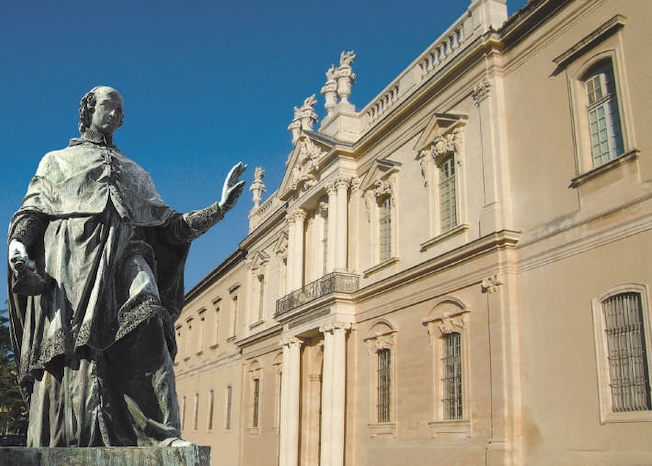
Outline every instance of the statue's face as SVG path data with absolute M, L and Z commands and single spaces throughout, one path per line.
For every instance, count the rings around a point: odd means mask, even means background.
M 96 102 L 91 122 L 90 129 L 101 133 L 108 136 L 112 135 L 119 125 L 123 116 L 123 106 L 122 99 L 119 93 L 113 89 L 108 87 L 100 87 L 95 92 Z

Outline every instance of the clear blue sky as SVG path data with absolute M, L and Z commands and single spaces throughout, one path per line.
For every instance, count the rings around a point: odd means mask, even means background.
M 20 203 L 40 158 L 48 151 L 63 148 L 72 137 L 77 137 L 78 103 L 85 92 L 101 83 L 120 90 L 125 101 L 125 123 L 115 134 L 116 146 L 150 172 L 166 203 L 181 212 L 201 208 L 217 200 L 225 174 L 240 159 L 250 167 L 244 177 L 248 183 L 240 202 L 224 221 L 193 244 L 186 268 L 187 291 L 236 249 L 247 232 L 247 216 L 252 203 L 248 189 L 256 165 L 266 168 L 265 183 L 270 194 L 280 183 L 291 143 L 287 127 L 293 116 L 293 107 L 315 92 L 318 96 L 317 110 L 323 118 L 323 99 L 319 92 L 330 64 L 338 64 L 341 50 L 355 50 L 357 57 L 352 67 L 358 76 L 350 100 L 360 110 L 466 10 L 471 0 L 389 0 L 359 1 L 261 0 L 221 1 L 217 0 L 63 1 L 0 1 L 0 160 L 0 223 L 6 226 Z M 527 0 L 508 0 L 509 15 L 521 8 Z M 6 289 L 1 286 L 0 300 L 6 300 Z M 6 244 L 6 227 L 2 227 L 3 239 Z M 0 279 L 6 283 L 5 268 Z

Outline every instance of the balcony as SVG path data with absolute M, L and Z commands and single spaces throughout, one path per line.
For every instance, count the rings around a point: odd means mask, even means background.
M 351 293 L 359 290 L 359 279 L 358 275 L 345 273 L 333 272 L 294 291 L 278 300 L 276 304 L 276 311 L 274 316 L 278 317 L 289 312 L 298 307 L 324 296 L 334 293 Z

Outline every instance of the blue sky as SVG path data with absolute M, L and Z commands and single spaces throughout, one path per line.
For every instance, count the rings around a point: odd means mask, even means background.
M 180 212 L 202 208 L 218 199 L 224 177 L 232 165 L 240 160 L 248 164 L 246 193 L 224 221 L 193 244 L 186 268 L 186 290 L 190 289 L 232 252 L 247 233 L 247 215 L 253 203 L 248 189 L 256 165 L 266 168 L 265 183 L 269 194 L 279 186 L 292 142 L 287 127 L 293 116 L 293 108 L 314 92 L 318 97 L 317 111 L 323 118 L 323 97 L 318 93 L 325 80 L 325 72 L 332 63 L 338 64 L 341 50 L 355 50 L 357 57 L 352 67 L 357 77 L 350 100 L 360 110 L 466 10 L 471 0 L 376 0 L 372 1 L 248 0 L 226 2 L 221 0 L 61 1 L 3 0 L 0 4 L 0 127 L 0 223 L 6 226 L 19 205 L 40 158 L 48 151 L 66 147 L 70 138 L 77 137 L 78 102 L 86 91 L 102 83 L 120 90 L 125 102 L 125 125 L 116 132 L 114 142 L 126 154 L 150 172 L 164 200 Z M 523 6 L 527 0 L 507 0 L 510 15 Z M 6 290 L 1 286 L 0 300 L 6 300 Z M 6 227 L 1 230 L 6 244 Z M 3 268 L 0 280 L 6 282 Z

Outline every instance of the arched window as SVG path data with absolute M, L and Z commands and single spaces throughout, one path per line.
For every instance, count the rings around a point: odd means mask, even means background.
M 598 167 L 616 158 L 624 153 L 624 148 L 618 97 L 614 79 L 613 67 L 610 58 L 599 62 L 588 70 L 582 79 L 585 89 L 587 118 L 588 120 L 593 167 Z

